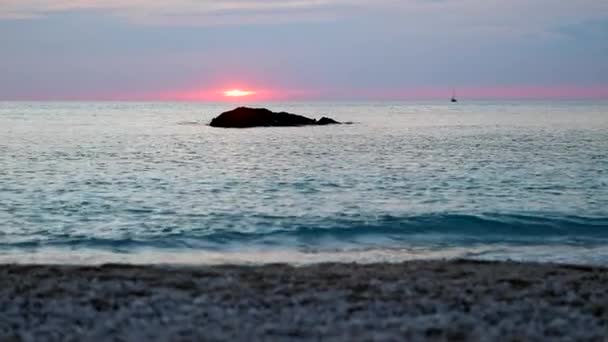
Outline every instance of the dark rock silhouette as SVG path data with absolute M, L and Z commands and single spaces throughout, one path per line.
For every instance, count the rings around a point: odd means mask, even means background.
M 214 127 L 231 128 L 240 128 L 277 126 L 281 127 L 294 126 L 318 125 L 341 124 L 331 118 L 324 117 L 319 120 L 313 119 L 298 115 L 285 112 L 273 112 L 264 108 L 256 108 L 240 107 L 221 114 L 210 122 L 210 126 Z
M 339 122 L 327 117 L 322 117 L 321 119 L 317 121 L 317 125 L 325 125 L 336 124 L 340 124 L 340 122 Z

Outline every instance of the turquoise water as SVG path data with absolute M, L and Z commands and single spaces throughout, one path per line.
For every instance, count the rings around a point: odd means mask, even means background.
M 230 104 L 152 103 L 0 103 L 0 260 L 39 260 L 81 261 L 134 260 L 149 262 L 185 259 L 196 262 L 222 260 L 243 262 L 297 260 L 393 260 L 417 257 L 460 256 L 488 258 L 608 263 L 608 102 L 567 102 L 475 103 L 272 103 L 268 107 L 318 118 L 325 115 L 355 124 L 338 126 L 286 128 L 222 129 L 206 126 L 212 117 L 235 106 Z

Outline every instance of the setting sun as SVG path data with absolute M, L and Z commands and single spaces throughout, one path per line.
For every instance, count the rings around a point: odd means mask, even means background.
M 243 97 L 253 95 L 257 92 L 252 91 L 236 89 L 230 89 L 232 90 L 227 90 L 223 92 L 223 95 L 227 97 Z

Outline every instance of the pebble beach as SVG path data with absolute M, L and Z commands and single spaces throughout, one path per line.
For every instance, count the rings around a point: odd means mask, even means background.
M 297 266 L 278 264 L 251 266 L 145 266 L 112 264 L 96 266 L 20 265 L 0 265 L 0 341 L 83 341 L 87 340 L 138 341 L 250 340 L 355 341 L 361 340 L 510 341 L 573 341 L 605 341 L 608 337 L 608 269 L 602 267 L 552 264 L 454 260 L 450 261 L 412 261 L 401 263 L 352 264 L 338 263 Z

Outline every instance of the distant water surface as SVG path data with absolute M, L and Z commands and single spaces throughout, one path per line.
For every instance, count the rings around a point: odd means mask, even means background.
M 327 116 L 356 123 L 352 125 L 287 128 L 219 129 L 207 126 L 212 117 L 235 106 L 230 104 L 156 103 L 23 103 L 0 103 L 0 261 L 104 262 L 109 261 L 158 262 L 389 261 L 413 258 L 442 257 L 466 257 L 594 263 L 608 263 L 608 102 L 436 103 L 278 103 L 257 105 L 316 117 Z

